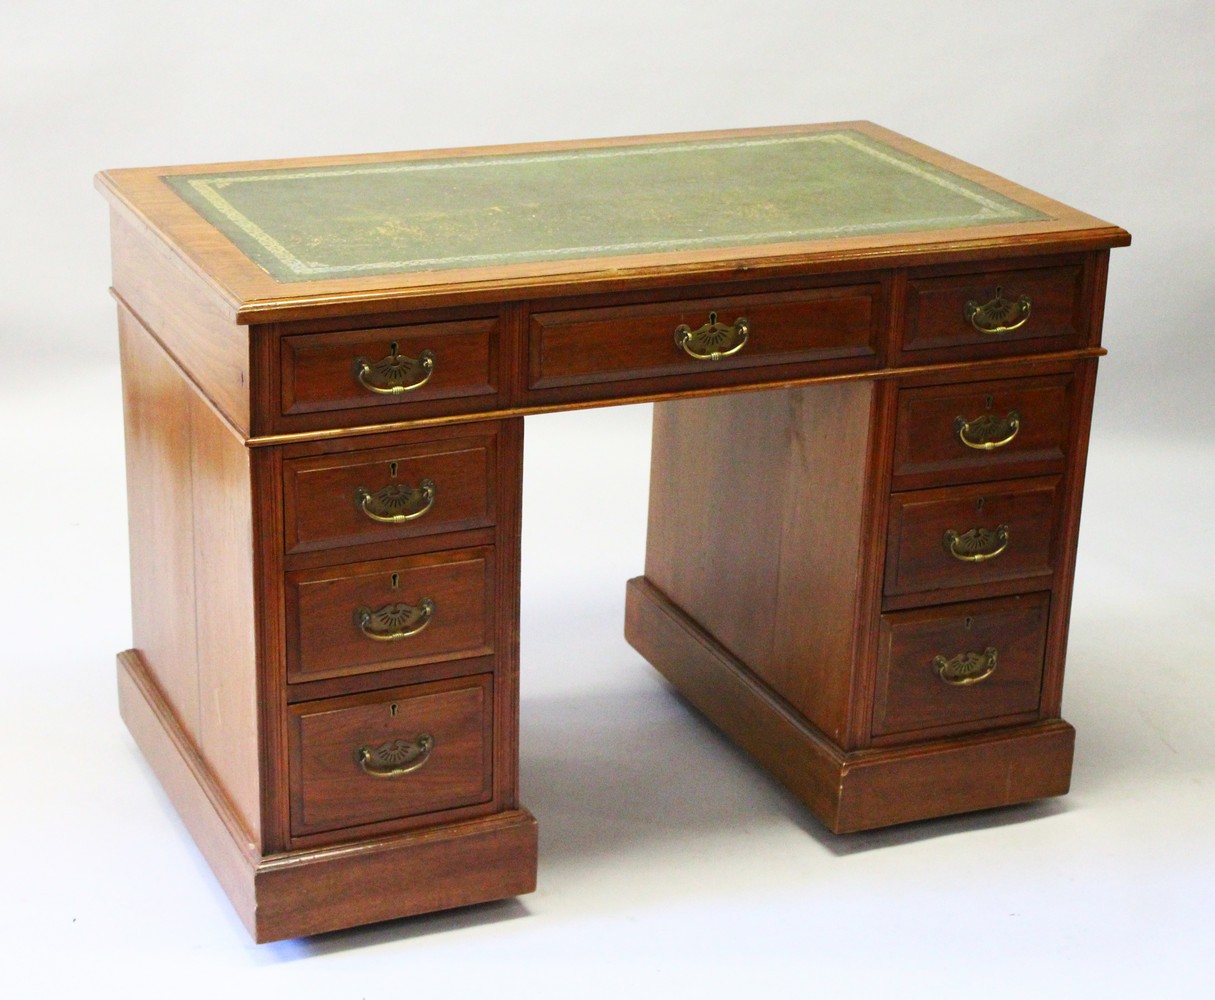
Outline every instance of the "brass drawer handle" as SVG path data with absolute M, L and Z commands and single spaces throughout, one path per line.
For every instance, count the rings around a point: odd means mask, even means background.
M 716 312 L 709 312 L 709 322 L 693 332 L 685 323 L 677 327 L 674 334 L 675 343 L 692 358 L 702 361 L 716 361 L 738 353 L 746 343 L 749 335 L 748 321 L 741 317 L 729 326 L 718 322 Z
M 964 317 L 978 331 L 985 334 L 997 335 L 1016 330 L 1025 324 L 1030 317 L 1031 307 L 1031 298 L 1027 295 L 1022 295 L 1015 301 L 1004 298 L 1002 294 L 1002 287 L 998 287 L 994 298 L 981 305 L 973 300 L 966 302 L 964 309 Z
M 357 508 L 370 520 L 381 523 L 397 524 L 421 518 L 432 508 L 436 495 L 436 485 L 431 479 L 422 479 L 416 488 L 401 484 L 391 484 L 373 494 L 362 485 L 354 491 L 354 501 Z
M 947 530 L 944 534 L 942 542 L 945 549 L 955 559 L 966 562 L 981 562 L 995 558 L 1005 551 L 1009 543 L 1009 530 L 1007 524 L 1001 524 L 995 530 L 984 528 L 973 528 L 962 534 L 952 529 Z
M 948 659 L 942 655 L 935 656 L 932 663 L 937 675 L 943 682 L 955 686 L 966 686 L 979 683 L 990 677 L 997 668 L 997 649 L 988 646 L 983 652 L 970 652 L 962 653 Z
M 377 778 L 396 778 L 418 770 L 426 764 L 435 745 L 435 740 L 431 734 L 423 733 L 411 740 L 395 739 L 374 748 L 366 745 L 359 747 L 354 755 L 364 773 Z
M 388 356 L 373 364 L 364 357 L 357 357 L 354 362 L 354 376 L 362 386 L 373 393 L 387 395 L 399 395 L 423 386 L 432 375 L 435 367 L 435 355 L 429 350 L 423 350 L 416 359 L 399 354 L 398 345 L 393 342 Z
M 418 634 L 430 625 L 436 609 L 434 599 L 424 597 L 414 606 L 403 603 L 391 604 L 374 611 L 367 607 L 357 608 L 354 615 L 356 624 L 366 637 L 373 640 L 387 642 L 399 641 Z
M 1008 414 L 1003 418 L 988 414 L 969 420 L 959 415 L 955 420 L 954 429 L 962 444 L 971 449 L 989 451 L 1002 447 L 1012 442 L 1017 435 L 1021 426 L 1019 413 L 1015 410 L 1010 410 Z

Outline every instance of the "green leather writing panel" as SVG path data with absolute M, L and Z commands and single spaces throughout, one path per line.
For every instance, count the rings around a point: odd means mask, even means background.
M 274 278 L 282 282 L 805 241 L 835 237 L 967 227 L 1047 218 L 1041 213 L 853 130 L 807 134 L 652 144 L 578 150 L 365 163 L 355 165 L 165 176 L 172 188 Z

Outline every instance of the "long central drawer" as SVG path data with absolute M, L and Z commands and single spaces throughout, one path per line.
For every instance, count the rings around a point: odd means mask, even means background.
M 882 284 L 874 282 L 772 292 L 532 312 L 530 327 L 529 389 L 542 389 L 663 376 L 841 359 L 876 358 L 880 333 Z

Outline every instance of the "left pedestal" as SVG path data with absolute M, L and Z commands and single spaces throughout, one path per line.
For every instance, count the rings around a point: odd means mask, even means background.
M 123 719 L 255 940 L 271 941 L 509 897 L 535 889 L 537 849 L 536 821 L 517 802 L 517 613 L 522 419 L 376 433 L 315 435 L 263 444 L 243 437 L 132 311 L 120 309 L 131 543 L 134 648 L 119 655 L 118 685 Z

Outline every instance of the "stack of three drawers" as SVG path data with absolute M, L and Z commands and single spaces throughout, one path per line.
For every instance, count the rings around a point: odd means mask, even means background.
M 282 450 L 290 846 L 303 847 L 468 819 L 500 810 L 513 797 L 514 761 L 508 745 L 513 731 L 515 651 L 513 608 L 494 597 L 517 572 L 517 451 L 522 437 L 519 420 L 287 444 Z

